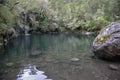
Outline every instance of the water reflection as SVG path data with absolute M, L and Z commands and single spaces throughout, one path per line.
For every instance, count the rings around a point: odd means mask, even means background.
M 2 48 L 0 48 L 0 73 L 4 74 L 2 76 L 0 75 L 0 80 L 15 80 L 16 78 L 17 73 L 19 72 L 19 68 L 21 68 L 21 65 L 26 64 L 34 64 L 40 67 L 41 68 L 40 70 L 44 71 L 51 77 L 50 75 L 58 70 L 59 71 L 61 72 L 63 69 L 62 70 L 61 66 L 66 67 L 66 69 L 71 70 L 69 66 L 58 64 L 59 63 L 68 61 L 68 64 L 71 59 L 76 58 L 80 59 L 81 64 L 83 64 L 85 59 L 91 55 L 90 53 L 91 45 L 94 39 L 94 36 L 89 36 L 77 34 L 57 34 L 53 35 L 47 34 L 43 34 L 41 35 L 37 35 L 21 36 L 16 38 L 8 43 L 8 45 Z M 18 79 L 16 80 L 48 80 L 46 79 L 47 77 L 41 71 L 37 70 L 35 66 L 28 65 L 21 69 L 21 70 L 18 76 Z M 9 67 L 6 64 L 10 63 L 15 64 Z M 52 79 L 57 80 L 59 80 L 59 76 L 58 79 L 53 78 L 54 76 L 53 76 L 52 75 Z M 58 76 L 61 75 L 64 73 L 60 73 L 62 74 L 58 74 Z M 62 79 L 65 80 L 71 80 L 69 79 Z M 33 76 L 35 77 L 30 77 Z M 56 75 L 56 73 L 54 74 Z M 41 77 L 42 75 L 42 79 Z M 58 77 L 56 76 L 54 77 Z M 56 68 L 57 66 L 57 69 Z M 12 73 L 14 74 L 11 74 Z M 34 78 L 36 79 L 33 79 Z
M 44 73 L 43 71 L 39 71 L 36 67 L 35 65 L 29 65 L 31 64 L 24 66 L 24 68 L 20 70 L 19 74 L 16 76 L 18 76 L 17 80 L 53 80 L 51 79 L 47 79 L 47 77 Z
M 1 49 L 0 51 L 3 56 L 1 56 L 1 60 L 3 57 L 5 60 L 5 57 L 11 59 L 9 58 L 16 60 L 16 58 L 23 59 L 27 56 L 31 56 L 32 53 L 33 55 L 40 52 L 47 53 L 44 55 L 49 55 L 50 53 L 50 55 L 54 54 L 62 57 L 66 57 L 65 58 L 69 56 L 74 54 L 74 55 L 78 56 L 78 53 L 89 53 L 88 50 L 90 51 L 91 45 L 94 38 L 94 36 L 89 36 L 73 34 L 68 34 L 64 35 L 66 34 L 51 35 L 47 34 L 48 35 L 44 34 L 46 35 L 36 35 L 22 36 L 17 38 L 9 43 L 6 47 Z

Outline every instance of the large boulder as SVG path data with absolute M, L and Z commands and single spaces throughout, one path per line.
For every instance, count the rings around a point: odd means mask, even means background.
M 120 55 L 120 23 L 114 22 L 112 23 L 105 28 L 101 30 L 99 34 L 95 39 L 93 43 L 93 52 L 96 53 L 94 54 L 100 58 L 107 59 L 114 59 L 115 57 L 119 57 Z

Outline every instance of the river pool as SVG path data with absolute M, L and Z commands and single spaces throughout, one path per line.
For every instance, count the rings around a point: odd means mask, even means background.
M 38 35 L 30 35 L 20 36 L 10 41 L 7 46 L 2 47 L 0 50 L 0 80 L 16 80 L 18 79 L 18 75 L 22 69 L 23 70 L 24 70 L 26 66 L 31 65 L 35 66 L 39 71 L 43 71 L 45 76 L 46 75 L 49 79 L 47 80 L 120 80 L 120 69 L 116 70 L 113 70 L 109 69 L 109 65 L 112 64 L 116 65 L 119 69 L 120 67 L 120 66 L 118 62 L 109 62 L 93 58 L 92 47 L 92 43 L 95 37 L 96 36 L 91 35 L 71 34 L 40 34 Z M 39 79 L 36 80 L 44 80 L 39 78 Z

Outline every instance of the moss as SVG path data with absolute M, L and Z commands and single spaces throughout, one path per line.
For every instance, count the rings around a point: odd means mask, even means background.
M 107 36 L 103 36 L 102 39 L 100 39 L 96 38 L 96 42 L 99 42 L 103 44 L 109 39 L 111 35 L 105 35 Z

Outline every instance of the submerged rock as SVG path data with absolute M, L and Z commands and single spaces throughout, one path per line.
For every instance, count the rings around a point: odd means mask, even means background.
M 40 51 L 36 51 L 32 52 L 29 56 L 30 57 L 38 57 L 43 54 L 42 53 L 41 51 Z
M 70 60 L 76 62 L 80 60 L 79 58 L 73 57 L 75 58 L 71 58 Z
M 11 62 L 7 63 L 6 64 L 7 67 L 11 67 L 15 64 Z
M 93 51 L 97 57 L 105 59 L 112 59 L 117 56 L 120 56 L 120 23 L 114 22 L 112 23 L 102 30 L 101 31 L 97 37 L 95 39 L 93 43 Z
M 118 70 L 118 67 L 115 65 L 111 64 L 110 66 L 109 64 L 109 68 L 112 70 Z

